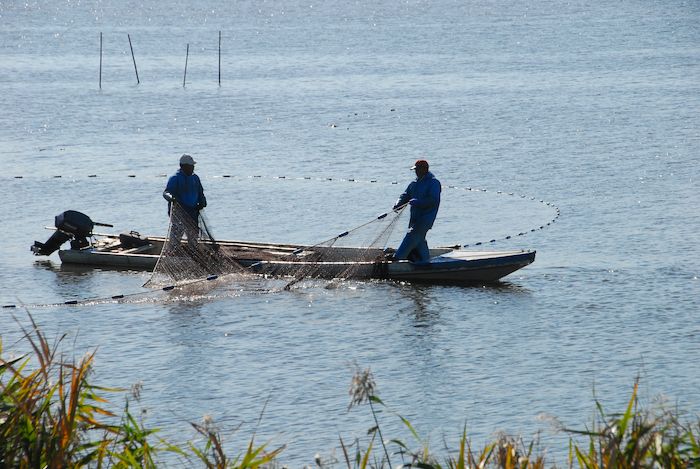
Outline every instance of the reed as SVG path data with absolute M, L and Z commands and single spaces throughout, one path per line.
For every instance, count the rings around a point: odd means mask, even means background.
M 156 468 L 161 453 L 170 453 L 190 462 L 200 460 L 206 467 L 227 468 L 256 468 L 273 461 L 283 448 L 266 453 L 266 445 L 255 446 L 253 438 L 239 457 L 231 458 L 225 455 L 220 434 L 193 425 L 199 433 L 208 436 L 204 448 L 192 443 L 183 448 L 173 445 L 158 437 L 158 429 L 148 428 L 131 413 L 128 398 L 120 417 L 105 408 L 110 403 L 102 394 L 125 393 L 126 389 L 95 386 L 89 382 L 95 353 L 91 352 L 79 359 L 67 359 L 58 352 L 63 336 L 51 344 L 40 330 L 32 317 L 28 313 L 31 324 L 30 331 L 20 326 L 33 352 L 32 356 L 9 360 L 3 359 L 3 347 L 0 339 L 0 468 L 76 468 L 80 467 L 139 468 Z M 138 392 L 134 392 L 134 398 L 138 399 Z
M 269 443 L 257 444 L 255 432 L 243 450 L 233 457 L 227 452 L 223 436 L 211 419 L 189 424 L 197 433 L 198 439 L 177 447 L 158 436 L 158 429 L 148 427 L 132 413 L 128 397 L 120 416 L 107 409 L 109 402 L 103 395 L 122 394 L 127 390 L 95 386 L 89 382 L 96 352 L 88 353 L 81 358 L 66 359 L 58 350 L 63 337 L 50 344 L 29 314 L 31 328 L 23 331 L 32 351 L 31 356 L 10 360 L 3 360 L 3 347 L 0 339 L 0 467 L 25 468 L 105 467 L 114 468 L 156 468 L 161 457 L 178 458 L 187 467 L 250 469 L 283 467 L 279 461 L 285 446 L 268 449 Z M 368 404 L 372 418 L 368 442 L 364 448 L 358 438 L 349 444 L 340 437 L 341 461 L 323 461 L 320 455 L 314 457 L 318 468 L 379 469 L 406 468 L 437 469 L 540 469 L 557 466 L 546 461 L 538 440 L 526 441 L 503 434 L 482 446 L 473 447 L 465 426 L 461 431 L 455 448 L 443 445 L 437 453 L 407 419 L 389 408 L 379 397 L 375 380 L 370 370 L 356 368 L 351 384 L 349 409 Z M 567 466 L 586 469 L 677 468 L 700 467 L 699 425 L 682 423 L 677 410 L 644 407 L 638 402 L 638 379 L 634 384 L 629 402 L 623 412 L 608 414 L 596 399 L 596 415 L 591 423 L 583 429 L 561 429 L 570 434 Z M 394 439 L 384 440 L 381 424 L 385 414 L 396 417 L 407 430 L 411 440 Z M 131 399 L 140 400 L 140 387 L 134 387 Z M 400 464 L 393 466 L 391 460 L 400 460 Z
M 39 330 L 32 318 L 32 331 L 23 330 L 33 350 L 38 366 L 29 369 L 30 358 L 10 364 L 6 362 L 0 369 L 0 389 L 2 396 L 0 411 L 0 467 L 68 467 L 78 461 L 86 463 L 95 459 L 102 451 L 102 446 L 85 440 L 85 434 L 96 431 L 106 435 L 114 433 L 114 427 L 99 421 L 100 416 L 113 417 L 112 413 L 100 406 L 106 402 L 96 394 L 103 389 L 88 384 L 88 378 L 95 354 L 88 354 L 79 360 L 67 361 L 57 354 L 58 341 L 52 346 Z
M 408 419 L 388 408 L 384 402 L 377 396 L 377 386 L 370 369 L 361 370 L 356 366 L 349 392 L 351 399 L 348 409 L 365 403 L 369 404 L 375 425 L 367 431 L 372 437 L 366 450 L 361 449 L 358 439 L 353 445 L 347 445 L 341 438 L 340 443 L 347 469 L 384 468 L 392 469 L 392 465 L 388 448 L 382 437 L 381 429 L 378 417 L 380 413 L 373 405 L 381 406 L 384 410 L 398 418 L 415 441 L 409 442 L 399 439 L 392 439 L 387 442 L 394 450 L 391 454 L 402 460 L 401 464 L 395 467 L 404 468 L 439 469 L 447 468 L 451 469 L 482 468 L 490 467 L 508 469 L 539 469 L 545 467 L 544 455 L 534 455 L 535 441 L 526 446 L 522 440 L 503 435 L 499 436 L 496 441 L 486 445 L 480 451 L 473 451 L 471 441 L 467 438 L 466 426 L 462 430 L 457 450 L 447 450 L 447 454 L 458 454 L 455 456 L 441 457 L 432 451 L 429 440 L 423 438 Z M 377 457 L 372 453 L 375 439 L 378 435 L 384 453 L 383 457 Z M 349 451 L 353 449 L 354 453 L 351 459 Z
M 579 467 L 590 469 L 615 468 L 621 469 L 645 467 L 677 468 L 700 467 L 700 447 L 697 439 L 699 427 L 682 423 L 676 410 L 672 411 L 664 408 L 655 409 L 641 408 L 638 399 L 638 389 L 639 383 L 637 378 L 634 384 L 632 394 L 625 412 L 607 415 L 600 402 L 596 399 L 597 416 L 590 429 L 579 430 L 567 429 L 566 432 L 587 437 L 588 441 L 587 448 L 572 444 L 569 454 L 569 464 L 571 467 L 575 461 Z
M 205 443 L 203 447 L 199 447 L 191 443 L 188 444 L 191 451 L 204 466 L 209 469 L 222 469 L 226 468 L 245 469 L 253 469 L 269 467 L 273 466 L 278 455 L 283 451 L 284 447 L 279 447 L 269 452 L 266 451 L 267 444 L 256 446 L 254 442 L 255 437 L 251 437 L 245 451 L 234 459 L 230 459 L 226 454 L 224 450 L 222 438 L 219 432 L 198 424 L 190 423 L 198 433 L 205 438 Z
M 369 369 L 362 371 L 358 369 L 353 377 L 350 391 L 352 407 L 364 403 L 369 403 L 375 425 L 367 431 L 372 437 L 366 449 L 361 448 L 358 440 L 352 445 L 348 445 L 340 438 L 346 469 L 392 468 L 389 454 L 402 458 L 401 468 L 442 469 L 490 468 L 499 469 L 542 469 L 546 467 L 557 467 L 553 462 L 547 466 L 544 453 L 540 450 L 538 441 L 533 440 L 528 443 L 521 439 L 502 434 L 492 442 L 475 451 L 467 435 L 466 427 L 462 430 L 457 449 L 444 448 L 448 456 L 440 457 L 433 453 L 428 440 L 423 439 L 406 418 L 388 409 L 377 395 L 376 384 Z M 698 423 L 691 425 L 681 422 L 678 411 L 661 408 L 641 408 L 638 398 L 638 380 L 636 380 L 627 407 L 623 413 L 607 414 L 600 402 L 596 398 L 597 415 L 590 427 L 582 430 L 563 428 L 570 436 L 568 466 L 586 469 L 681 468 L 700 468 L 700 445 L 698 438 L 700 427 Z M 373 407 L 372 403 L 382 406 L 390 413 L 398 417 L 415 441 L 409 442 L 394 438 L 388 442 L 393 451 L 389 451 L 381 437 L 380 425 L 377 416 L 379 412 Z M 375 436 L 379 436 L 384 450 L 384 457 L 377 457 L 373 452 Z M 582 436 L 587 440 L 585 447 L 574 440 Z

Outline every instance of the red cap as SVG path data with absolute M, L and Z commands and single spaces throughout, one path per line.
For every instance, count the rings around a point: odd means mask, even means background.
M 418 167 L 422 167 L 426 169 L 430 168 L 429 167 L 429 165 L 427 161 L 422 159 L 418 159 L 410 169 L 414 170 L 415 169 Z

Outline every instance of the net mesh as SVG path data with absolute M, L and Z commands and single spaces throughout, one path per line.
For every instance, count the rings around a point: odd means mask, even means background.
M 243 275 L 245 272 L 232 252 L 219 244 L 212 236 L 203 215 L 198 214 L 196 219 L 180 205 L 175 202 L 171 208 L 169 227 L 161 252 L 151 277 L 143 286 L 154 288 L 191 283 L 214 276 L 231 275 Z
M 308 278 L 323 278 L 332 280 L 326 287 L 331 287 L 337 285 L 339 281 L 355 278 L 381 278 L 385 276 L 386 258 L 392 253 L 387 251 L 386 246 L 400 218 L 404 208 L 403 207 L 395 212 L 385 213 L 351 230 L 342 233 L 321 243 L 295 251 L 292 255 L 297 266 L 292 266 L 294 272 L 293 277 L 283 288 L 287 290 L 297 283 Z
M 362 278 L 381 278 L 386 270 L 386 247 L 404 209 L 382 214 L 357 227 L 319 243 L 308 246 L 274 245 L 239 243 L 228 241 L 217 242 L 212 235 L 202 214 L 195 218 L 179 205 L 174 203 L 171 212 L 168 233 L 153 273 L 144 286 L 154 288 L 194 283 L 213 276 L 241 280 L 255 276 L 284 278 L 285 284 L 283 289 L 287 290 L 304 279 L 321 278 L 331 280 L 330 286 L 343 279 Z

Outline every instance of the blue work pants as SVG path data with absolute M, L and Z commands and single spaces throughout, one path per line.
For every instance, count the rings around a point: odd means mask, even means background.
M 428 245 L 425 239 L 428 229 L 429 228 L 416 227 L 414 226 L 408 230 L 402 242 L 394 255 L 396 259 L 400 260 L 407 259 L 413 262 L 429 262 L 430 258 Z

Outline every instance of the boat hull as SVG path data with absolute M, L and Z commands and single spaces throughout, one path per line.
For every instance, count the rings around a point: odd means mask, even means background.
M 461 284 L 495 282 L 535 261 L 535 251 L 469 251 L 440 248 L 431 250 L 431 261 L 426 263 L 414 263 L 407 261 L 385 261 L 380 250 L 369 251 L 358 248 L 331 248 L 305 247 L 305 252 L 313 252 L 317 261 L 304 262 L 304 256 L 299 257 L 292 255 L 299 247 L 295 245 L 274 244 L 228 241 L 220 241 L 219 245 L 229 250 L 243 268 L 253 273 L 275 277 L 389 279 L 398 281 L 443 284 Z M 59 250 L 60 260 L 66 264 L 135 270 L 154 270 L 164 241 L 163 237 L 146 238 L 150 244 L 134 249 L 120 249 L 118 240 L 107 240 L 86 249 Z
M 151 271 L 154 269 L 159 257 L 158 255 L 103 252 L 91 249 L 85 250 L 74 250 L 59 250 L 59 257 L 64 264 L 70 264 L 96 266 L 114 268 L 120 268 L 132 270 L 144 270 Z
M 423 264 L 400 263 L 389 266 L 388 277 L 395 280 L 414 282 L 435 283 L 453 283 L 457 284 L 466 283 L 494 282 L 534 262 L 536 251 L 484 252 L 462 251 L 454 251 L 453 255 L 441 256 L 431 259 L 431 263 Z
M 389 279 L 399 281 L 444 284 L 461 284 L 494 282 L 534 262 L 536 251 L 512 251 L 494 252 L 472 251 L 453 251 L 447 254 L 433 257 L 428 263 L 414 263 L 405 261 L 319 262 L 311 263 L 284 261 L 263 261 L 251 266 L 251 270 L 257 273 L 271 276 L 333 278 Z

